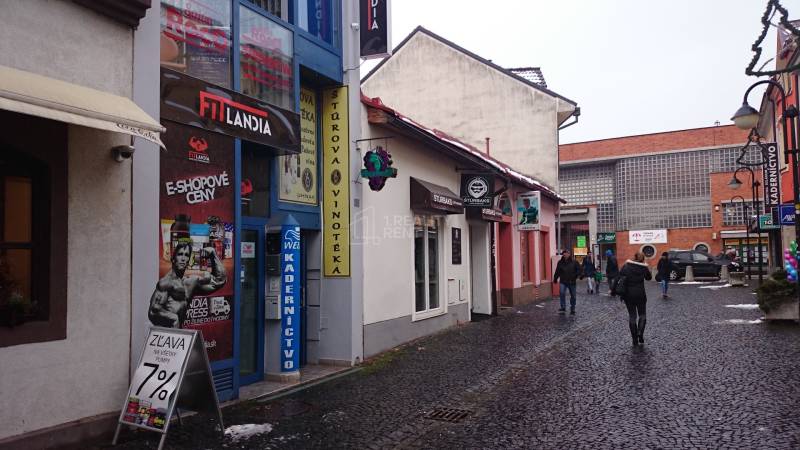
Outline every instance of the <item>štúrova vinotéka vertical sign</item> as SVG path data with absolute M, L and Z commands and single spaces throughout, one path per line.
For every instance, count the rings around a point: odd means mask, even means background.
M 299 370 L 300 324 L 300 253 L 301 249 L 300 232 L 300 227 L 293 224 L 284 224 L 281 230 L 282 241 L 281 246 L 281 335 L 281 372 L 294 372 Z

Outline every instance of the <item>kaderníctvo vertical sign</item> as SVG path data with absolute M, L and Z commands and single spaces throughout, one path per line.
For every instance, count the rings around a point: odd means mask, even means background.
M 766 144 L 760 144 L 764 150 L 763 154 L 765 159 L 765 163 L 763 168 L 764 201 L 765 210 L 769 211 L 773 208 L 779 207 L 780 203 L 780 174 L 779 157 L 776 143 L 768 143 Z

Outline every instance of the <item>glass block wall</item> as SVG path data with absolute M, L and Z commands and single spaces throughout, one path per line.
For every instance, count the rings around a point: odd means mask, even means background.
M 561 168 L 559 175 L 560 193 L 567 199 L 568 205 L 598 205 L 598 232 L 619 230 L 710 227 L 712 210 L 710 199 L 710 185 L 709 174 L 716 172 L 731 172 L 740 166 L 735 162 L 740 154 L 740 147 L 727 148 L 675 153 L 667 153 L 621 159 L 613 163 Z M 754 147 L 746 153 L 745 161 L 750 163 L 761 162 L 761 155 Z M 749 174 L 739 173 L 743 183 L 749 183 Z

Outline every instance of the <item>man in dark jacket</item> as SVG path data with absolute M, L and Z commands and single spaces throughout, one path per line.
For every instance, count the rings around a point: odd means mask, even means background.
M 576 297 L 576 283 L 577 279 L 581 274 L 581 269 L 579 264 L 572 258 L 569 250 L 562 251 L 562 256 L 557 265 L 553 278 L 554 282 L 560 282 L 559 299 L 560 297 L 560 306 L 559 313 L 562 314 L 566 312 L 566 304 L 565 299 L 567 290 L 569 290 L 570 296 L 570 313 L 575 315 Z
M 619 269 L 617 261 L 613 254 L 612 250 L 608 249 L 606 252 L 607 261 L 606 266 L 606 277 L 609 284 L 609 294 L 614 283 L 616 279 L 619 275 Z

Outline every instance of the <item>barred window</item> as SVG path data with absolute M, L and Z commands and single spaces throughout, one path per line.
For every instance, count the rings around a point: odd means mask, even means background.
M 751 210 L 749 203 L 737 202 L 727 202 L 723 204 L 723 226 L 731 226 L 746 225 L 746 213 Z

